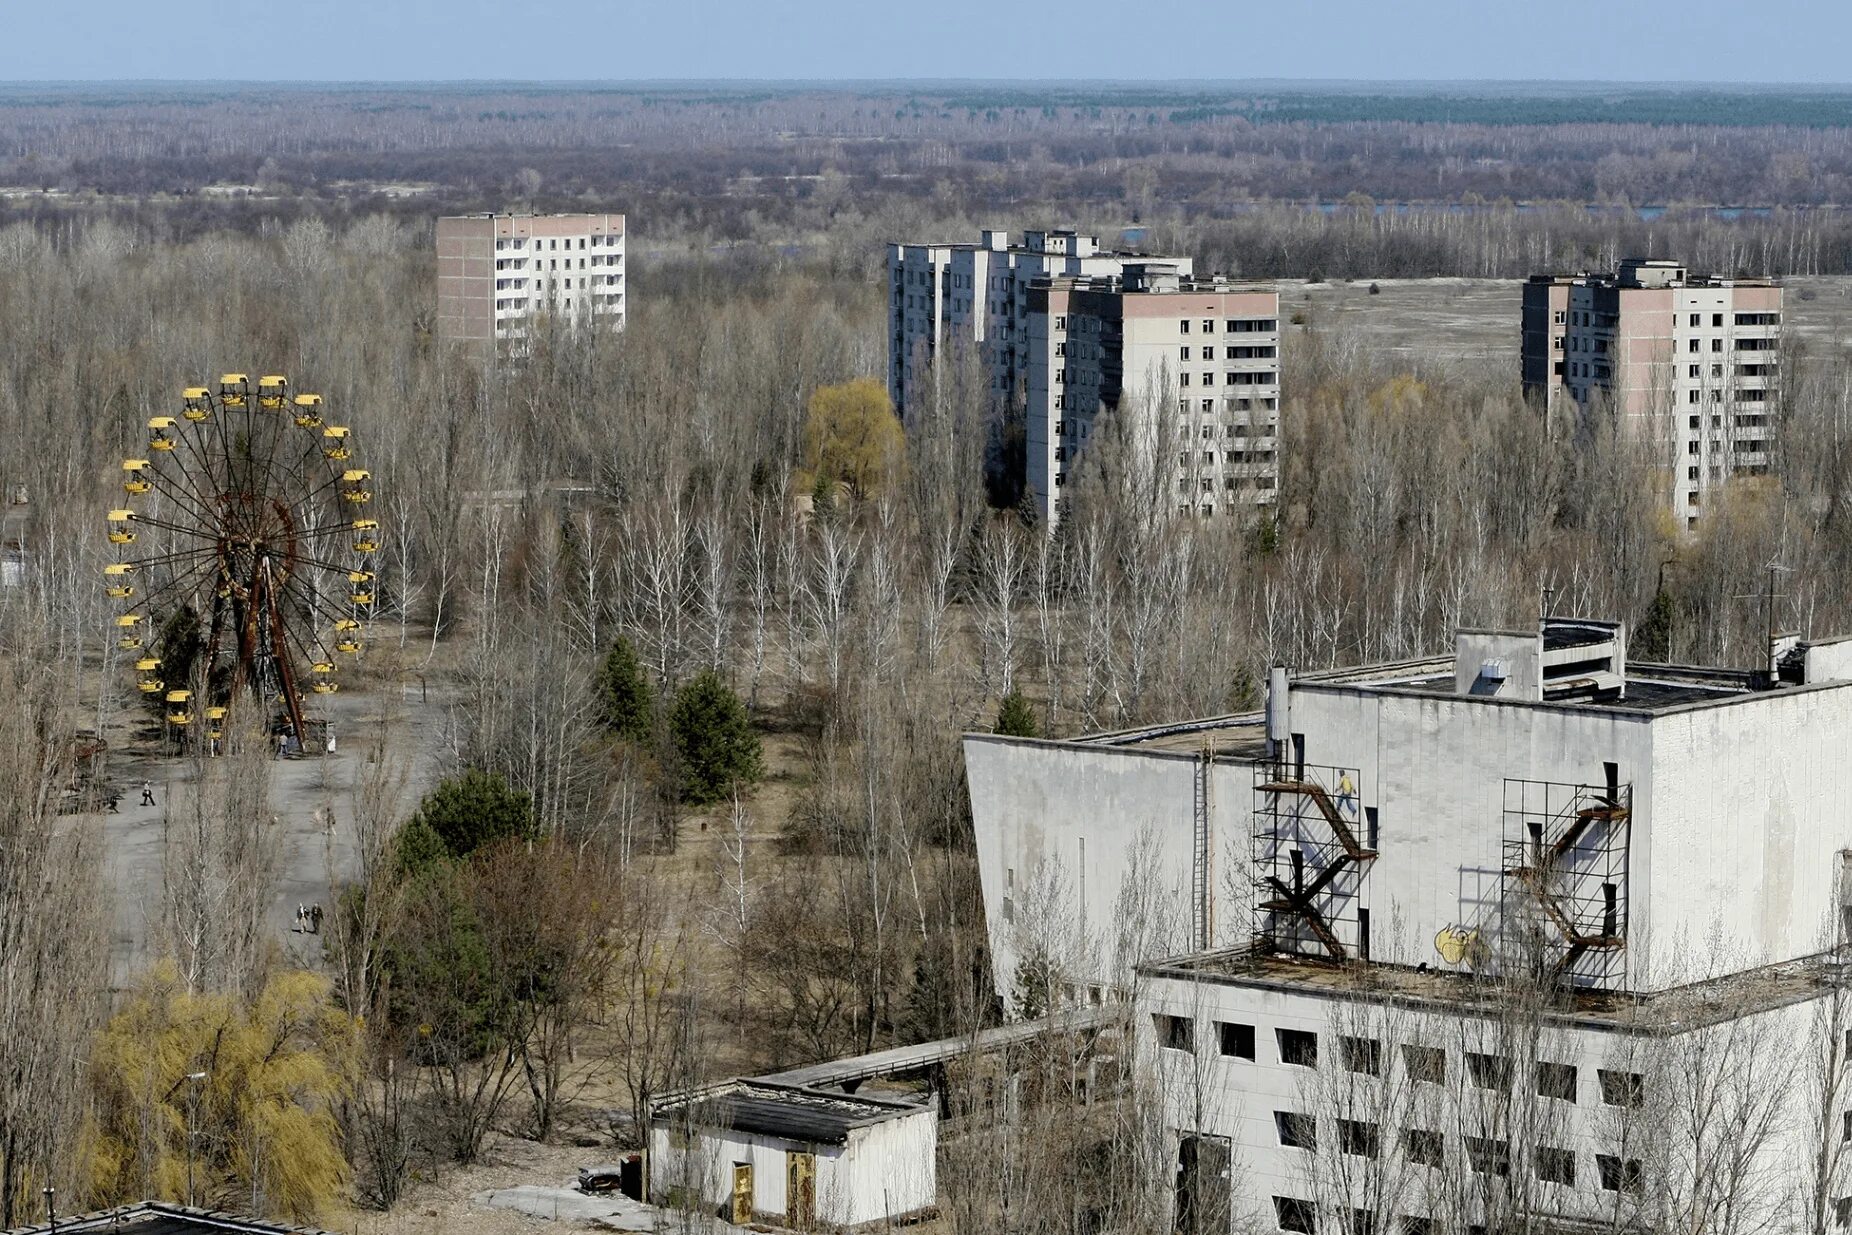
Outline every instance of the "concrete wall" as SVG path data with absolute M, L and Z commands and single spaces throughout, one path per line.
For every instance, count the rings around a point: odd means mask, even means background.
M 1191 755 L 969 735 L 964 748 L 996 991 L 1009 1004 L 1024 947 L 1053 931 L 1067 941 L 1076 983 L 1109 984 L 1129 977 L 1122 964 L 1191 948 L 1194 802 L 1198 760 Z M 1248 863 L 1253 781 L 1251 764 L 1218 762 L 1213 774 L 1208 886 L 1216 946 L 1246 938 L 1251 928 L 1251 884 Z M 1122 911 L 1122 896 L 1158 908 L 1161 920 L 1150 924 L 1148 947 L 1137 958 L 1118 957 L 1116 941 L 1132 929 Z
M 1504 783 L 1507 778 L 1602 784 L 1604 760 L 1619 762 L 1621 783 L 1633 782 L 1635 809 L 1632 866 L 1636 886 L 1653 859 L 1648 822 L 1653 774 L 1648 717 L 1601 708 L 1547 707 L 1468 697 L 1397 694 L 1353 687 L 1295 684 L 1291 690 L 1291 730 L 1305 735 L 1308 764 L 1356 769 L 1360 810 L 1377 807 L 1380 855 L 1372 864 L 1358 903 L 1371 910 L 1373 960 L 1449 967 L 1434 941 L 1443 927 L 1495 930 L 1504 892 Z
M 1846 800 L 1845 735 L 1852 732 L 1852 687 L 1836 685 L 1765 692 L 1739 705 L 1690 709 L 1659 718 L 1653 726 L 1654 771 L 1649 802 L 1643 815 L 1652 861 L 1636 867 L 1633 904 L 1638 960 L 1655 983 L 1676 982 L 1688 969 L 1685 959 L 1720 947 L 1734 968 L 1752 967 L 1819 951 L 1832 943 L 1841 851 L 1852 848 L 1852 812 Z
M 1327 1214 L 1341 1206 L 1338 1178 L 1378 1180 L 1397 1191 L 1397 1212 L 1417 1215 L 1449 1212 L 1426 1189 L 1458 1191 L 1466 1174 L 1462 1133 L 1507 1140 L 1513 1146 L 1512 1175 L 1533 1174 L 1524 1152 L 1533 1144 L 1568 1150 L 1576 1155 L 1576 1184 L 1535 1183 L 1539 1207 L 1569 1216 L 1610 1216 L 1617 1194 L 1601 1189 L 1597 1154 L 1641 1160 L 1649 1129 L 1686 1130 L 1693 1095 L 1678 1088 L 1704 1037 L 1712 1066 L 1743 1069 L 1753 1057 L 1809 1041 L 1818 1001 L 1764 1010 L 1736 1023 L 1658 1039 L 1591 1025 L 1546 1024 L 1528 1049 L 1497 1023 L 1439 1007 L 1393 1008 L 1321 991 L 1151 977 L 1142 990 L 1134 1023 L 1137 1062 L 1158 1085 L 1173 1163 L 1178 1133 L 1198 1131 L 1232 1140 L 1236 1230 L 1246 1219 L 1259 1229 L 1274 1229 L 1273 1196 L 1318 1202 Z M 1464 1054 L 1472 1049 L 1512 1059 L 1513 1086 L 1533 1094 L 1538 1060 L 1576 1067 L 1575 1101 L 1547 1098 L 1531 1103 L 1522 1132 L 1471 1083 Z M 1799 1083 L 1786 1091 L 1791 1104 L 1756 1156 L 1748 1189 L 1771 1203 L 1790 1203 L 1805 1170 L 1807 1120 Z M 1352 1164 L 1344 1177 L 1336 1173 L 1337 1117 L 1376 1124 L 1386 1165 L 1375 1174 Z M 1413 1127 L 1444 1136 L 1447 1168 L 1434 1172 L 1401 1159 L 1402 1132 Z M 1637 1111 L 1605 1103 L 1599 1073 L 1603 1067 L 1644 1077 L 1645 1107 Z M 1339 1036 L 1370 1037 L 1381 1044 L 1382 1080 L 1345 1072 Z M 1314 1115 L 1324 1170 L 1315 1165 L 1315 1152 L 1281 1145 L 1275 1111 Z M 1447 1053 L 1444 1084 L 1408 1082 L 1402 1044 L 1438 1047 Z M 1280 1028 L 1318 1034 L 1318 1067 L 1283 1063 L 1277 1038 Z M 1256 1049 L 1253 1061 L 1220 1055 L 1218 1022 L 1252 1025 Z M 1155 1033 L 1156 1015 L 1184 1016 L 1194 1022 L 1193 1052 L 1165 1048 Z M 1717 1083 L 1712 1119 L 1720 1123 L 1731 1099 L 1756 1090 L 1747 1072 Z M 1835 1140 L 1840 1116 L 1829 1113 Z M 1779 1221 L 1766 1229 L 1798 1229 Z

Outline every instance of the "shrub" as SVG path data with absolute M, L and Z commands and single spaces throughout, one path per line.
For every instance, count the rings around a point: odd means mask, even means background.
M 680 764 L 682 799 L 695 805 L 719 801 L 741 786 L 757 782 L 763 775 L 761 744 L 742 701 L 713 670 L 705 670 L 679 690 L 670 723 Z
M 612 731 L 633 741 L 642 742 L 649 737 L 655 705 L 651 686 L 633 647 L 628 638 L 619 638 L 602 663 L 597 677 L 597 698 L 604 723 Z
M 443 781 L 423 799 L 417 812 L 401 831 L 397 844 L 401 866 L 413 873 L 427 868 L 440 858 L 462 859 L 489 845 L 507 839 L 533 837 L 536 826 L 529 795 L 509 786 L 502 774 L 470 769 L 461 776 Z
M 1001 700 L 995 731 L 999 734 L 1018 737 L 1033 738 L 1040 736 L 1036 717 L 1032 706 L 1019 690 L 1014 689 Z

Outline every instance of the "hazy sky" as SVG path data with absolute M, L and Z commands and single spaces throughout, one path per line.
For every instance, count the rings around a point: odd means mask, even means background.
M 1601 5 L 1533 0 L 1145 0 L 1134 3 L 963 0 L 902 4 L 889 0 L 161 0 L 0 0 L 0 80 L 211 79 L 379 80 L 486 79 L 552 80 L 901 78 L 1230 79 L 1248 78 L 1657 80 L 1807 83 L 1851 80 L 1844 53 L 1852 27 L 1852 6 L 1840 0 L 1616 0 Z

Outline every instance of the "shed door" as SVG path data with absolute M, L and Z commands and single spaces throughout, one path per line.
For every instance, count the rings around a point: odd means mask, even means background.
M 811 1152 L 790 1151 L 787 1155 L 787 1186 L 785 1211 L 787 1223 L 795 1227 L 807 1227 L 815 1220 L 815 1155 Z
M 733 1167 L 733 1180 L 730 1221 L 738 1226 L 751 1222 L 753 1211 L 753 1175 L 751 1162 L 734 1162 Z

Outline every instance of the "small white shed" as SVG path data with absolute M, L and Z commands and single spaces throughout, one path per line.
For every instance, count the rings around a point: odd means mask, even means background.
M 667 1099 L 655 1105 L 648 1158 L 649 1198 L 660 1206 L 689 1205 L 738 1223 L 766 1218 L 797 1227 L 817 1222 L 845 1228 L 894 1220 L 924 1211 L 935 1204 L 937 1116 L 934 1106 L 742 1079 Z

